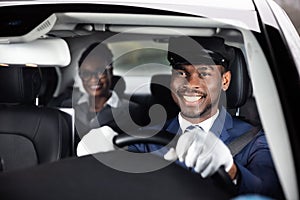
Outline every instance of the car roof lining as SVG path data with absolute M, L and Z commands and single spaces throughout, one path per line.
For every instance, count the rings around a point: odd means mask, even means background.
M 242 36 L 239 31 L 241 28 L 213 19 L 197 17 L 183 16 L 150 15 L 144 14 L 131 14 L 109 13 L 83 13 L 67 12 L 65 13 L 56 13 L 57 21 L 52 29 L 50 33 L 59 36 L 66 36 L 70 37 L 74 36 L 91 34 L 95 32 L 107 32 L 118 33 L 122 32 L 122 34 L 127 33 L 133 34 L 136 33 L 147 35 L 151 34 L 160 35 L 179 35 L 210 36 L 217 34 L 228 39 L 232 39 L 236 41 L 242 41 Z
M 242 5 L 238 0 L 232 0 L 225 3 L 221 1 L 217 5 L 209 3 L 209 1 L 201 2 L 171 2 L 173 3 L 159 2 L 132 1 L 128 2 L 111 0 L 105 1 L 87 1 L 83 4 L 78 2 L 62 1 L 52 1 L 43 2 L 39 1 L 29 2 L 22 2 L 22 4 L 26 4 L 23 8 L 31 11 L 31 6 L 40 6 L 45 11 L 54 13 L 59 11 L 74 10 L 74 6 L 83 5 L 76 9 L 76 11 L 80 10 L 84 12 L 91 10 L 94 12 L 127 13 L 138 13 L 140 14 L 145 13 L 165 15 L 179 15 L 203 17 L 220 20 L 225 22 L 229 22 L 242 27 L 256 31 L 260 31 L 259 24 L 258 25 L 257 14 L 253 2 L 249 0 L 243 1 Z M 7 9 L 11 5 L 19 5 L 18 1 L 7 4 Z M 97 10 L 94 5 L 102 5 L 97 7 Z M 138 12 L 143 9 L 143 12 Z M 232 13 L 236 13 L 233 16 Z
M 58 36 L 74 36 L 88 34 L 95 31 L 109 32 L 122 32 L 143 26 L 148 29 L 143 32 L 142 33 L 140 28 L 138 33 L 150 34 L 152 29 L 152 34 L 157 34 L 157 30 L 164 28 L 172 29 L 172 33 L 168 30 L 159 32 L 161 34 L 172 35 L 176 35 L 175 31 L 188 35 L 195 35 L 210 36 L 223 29 L 240 29 L 240 28 L 217 20 L 199 17 L 179 16 L 156 15 L 138 14 L 103 13 L 81 13 L 67 12 L 65 13 L 55 13 L 51 15 L 26 34 L 19 36 L 12 36 L 0 37 L 0 43 L 14 43 L 31 41 L 37 39 L 50 32 L 54 33 Z M 198 31 L 200 27 L 202 31 Z

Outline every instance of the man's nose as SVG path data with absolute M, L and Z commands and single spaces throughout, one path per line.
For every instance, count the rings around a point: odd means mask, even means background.
M 203 81 L 199 76 L 199 74 L 195 73 L 192 74 L 188 77 L 187 78 L 188 85 L 192 88 L 199 88 L 201 85 Z

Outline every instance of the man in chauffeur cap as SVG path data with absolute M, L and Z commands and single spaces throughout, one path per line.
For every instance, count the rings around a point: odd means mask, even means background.
M 172 148 L 162 153 L 167 160 L 173 160 L 185 167 L 201 174 L 204 178 L 213 175 L 222 165 L 235 185 L 239 194 L 248 193 L 257 193 L 278 198 L 282 198 L 282 191 L 272 160 L 269 148 L 263 131 L 259 131 L 251 141 L 240 151 L 233 157 L 227 145 L 227 144 L 253 128 L 250 124 L 233 117 L 219 104 L 221 93 L 226 91 L 230 85 L 231 77 L 230 67 L 235 56 L 235 49 L 225 44 L 223 39 L 218 37 L 186 37 L 183 36 L 171 38 L 169 42 L 168 59 L 172 67 L 172 76 L 170 86 L 174 100 L 180 108 L 180 112 L 176 118 L 166 122 L 164 129 L 169 132 L 180 135 L 176 148 Z M 160 150 L 164 151 L 159 145 L 149 145 L 142 144 L 129 147 L 132 151 L 145 152 Z
M 170 38 L 168 50 L 168 59 L 172 67 L 172 74 L 170 86 L 173 99 L 181 109 L 178 116 L 160 125 L 149 128 L 158 130 L 162 129 L 170 133 L 180 135 L 175 148 L 170 148 L 155 144 L 138 144 L 129 146 L 128 150 L 135 152 L 155 152 L 163 156 L 166 160 L 170 160 L 174 161 L 185 168 L 191 169 L 205 178 L 214 174 L 219 168 L 223 167 L 228 174 L 237 189 L 239 194 L 252 193 L 262 194 L 280 199 L 283 198 L 283 194 L 264 133 L 261 129 L 244 147 L 233 155 L 231 150 L 229 150 L 228 144 L 251 130 L 255 130 L 252 125 L 231 116 L 219 102 L 222 93 L 226 91 L 229 87 L 231 79 L 231 67 L 234 63 L 236 49 L 225 44 L 223 39 L 218 37 L 180 37 Z M 104 150 L 98 150 L 101 152 L 115 149 L 114 148 L 111 141 Z M 143 129 L 149 129 L 148 126 Z

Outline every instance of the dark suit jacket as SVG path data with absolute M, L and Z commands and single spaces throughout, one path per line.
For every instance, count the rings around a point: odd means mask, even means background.
M 261 130 L 252 141 L 234 157 L 234 159 L 239 171 L 238 189 L 240 194 L 249 193 L 257 193 L 274 197 L 279 199 L 282 198 L 282 190 L 273 163 L 268 145 L 264 134 Z M 234 118 L 222 108 L 211 129 L 212 132 L 219 136 L 222 141 L 227 144 L 242 134 L 250 130 L 253 126 L 236 118 Z M 161 154 L 161 156 L 165 154 L 167 150 L 166 148 L 161 148 L 161 146 L 152 144 L 148 145 L 142 144 L 130 146 L 130 151 L 147 152 L 156 151 L 157 154 Z M 163 129 L 174 134 L 181 134 L 182 132 L 179 126 L 178 118 L 176 117 L 165 124 Z M 186 168 L 184 164 L 177 161 L 177 163 Z

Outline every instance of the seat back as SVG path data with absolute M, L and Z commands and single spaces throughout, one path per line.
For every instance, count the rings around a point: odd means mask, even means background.
M 235 58 L 232 62 L 230 67 L 231 75 L 231 82 L 229 87 L 226 93 L 226 100 L 224 104 L 231 115 L 241 118 L 241 119 L 250 123 L 255 126 L 261 125 L 260 119 L 257 108 L 255 99 L 253 93 L 251 81 L 248 73 L 247 66 L 243 53 L 240 49 L 234 47 L 235 54 Z
M 126 88 L 126 84 L 122 76 L 117 75 L 113 75 L 112 77 L 111 86 L 111 90 L 113 90 L 117 93 L 119 97 L 123 97 L 124 95 L 125 90 Z
M 173 101 L 171 93 L 170 88 L 171 75 L 165 74 L 161 74 L 163 75 L 153 75 L 151 79 L 150 89 L 153 96 L 153 100 L 152 104 L 159 104 L 163 106 L 164 107 L 167 114 L 167 119 L 170 119 L 176 116 L 179 112 L 179 108 L 175 102 Z
M 251 90 L 249 90 L 250 86 L 250 81 L 244 56 L 241 50 L 237 48 L 234 48 L 235 54 L 234 59 L 230 64 L 231 77 L 231 81 L 228 90 L 226 91 L 227 105 L 226 103 L 227 108 L 231 108 L 233 109 L 238 108 L 245 104 L 246 100 L 252 95 Z
M 34 103 L 40 89 L 41 82 L 38 69 L 34 68 L 24 68 L 12 67 L 10 68 L 0 68 L 0 122 L 0 155 L 2 171 L 14 170 L 32 166 L 42 163 L 55 161 L 71 155 L 72 144 L 71 137 L 71 131 L 66 119 L 66 114 L 56 109 L 36 106 Z

